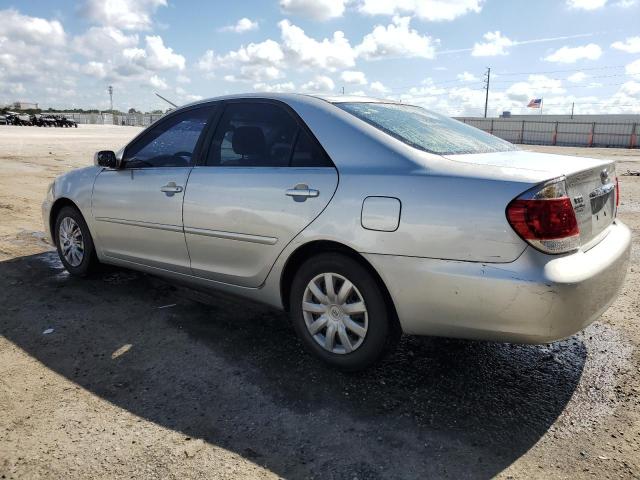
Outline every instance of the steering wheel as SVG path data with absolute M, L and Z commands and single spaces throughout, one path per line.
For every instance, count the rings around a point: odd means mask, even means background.
M 173 154 L 173 156 L 187 157 L 191 158 L 192 156 L 192 152 L 182 151 L 181 151 Z

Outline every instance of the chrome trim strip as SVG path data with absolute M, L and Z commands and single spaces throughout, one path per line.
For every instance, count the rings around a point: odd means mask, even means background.
M 162 224 L 131 220 L 119 219 L 107 217 L 96 217 L 95 220 L 103 222 L 120 224 L 140 227 L 143 228 L 155 229 L 181 233 L 183 232 L 183 228 L 181 226 Z
M 274 245 L 278 240 L 277 238 L 231 232 L 220 231 L 196 228 L 192 227 L 185 227 L 184 230 L 185 234 L 189 234 L 213 237 L 261 244 L 270 245 Z

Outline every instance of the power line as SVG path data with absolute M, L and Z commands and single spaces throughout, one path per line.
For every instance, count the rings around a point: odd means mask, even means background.
M 616 66 L 610 66 L 594 67 L 574 69 L 551 70 L 543 71 L 515 72 L 502 72 L 494 73 L 494 77 L 507 76 L 528 75 L 558 73 L 576 73 L 585 71 L 604 70 L 609 69 L 624 68 L 626 65 L 618 65 Z M 406 92 L 411 89 L 424 88 L 439 88 L 445 85 L 450 86 L 453 84 L 472 84 L 475 82 L 457 78 L 452 78 L 430 83 L 423 83 L 392 87 L 389 91 L 390 93 L 397 92 Z M 635 76 L 636 74 L 621 73 L 621 74 L 594 76 L 589 78 L 603 78 L 621 76 Z M 514 83 L 519 80 L 497 80 L 494 78 L 491 83 Z M 566 78 L 550 78 L 550 80 L 566 80 Z M 483 80 L 483 86 L 487 81 Z
M 498 75 L 503 76 L 514 76 L 521 75 L 540 74 L 553 73 L 576 72 L 589 71 L 622 68 L 626 65 L 617 65 L 615 66 L 610 66 L 594 67 L 574 69 L 550 70 L 546 71 L 528 72 L 498 72 L 497 76 Z

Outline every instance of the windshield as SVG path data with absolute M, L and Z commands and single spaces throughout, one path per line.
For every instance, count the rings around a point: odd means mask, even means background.
M 499 152 L 517 149 L 514 145 L 483 131 L 447 117 L 426 110 L 415 106 L 386 103 L 335 103 L 338 107 L 367 122 L 375 127 L 415 148 L 439 155 Z

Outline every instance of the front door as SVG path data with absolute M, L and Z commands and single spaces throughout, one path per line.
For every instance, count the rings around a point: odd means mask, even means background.
M 92 211 L 96 232 L 102 252 L 107 256 L 154 267 L 184 273 L 190 273 L 189 258 L 184 236 L 182 220 L 182 206 L 187 180 L 197 154 L 198 141 L 211 114 L 213 107 L 201 106 L 171 115 L 152 126 L 126 148 L 123 154 L 123 168 L 118 170 L 105 169 L 99 173 L 95 182 L 92 200 Z
M 227 103 L 214 135 L 204 164 L 193 169 L 188 182 L 183 211 L 185 234 L 190 255 L 192 271 L 196 275 L 222 282 L 249 287 L 257 287 L 262 284 L 278 256 L 289 242 L 321 213 L 334 194 L 338 181 L 337 171 L 321 147 L 297 117 L 284 106 L 274 102 L 243 101 Z

